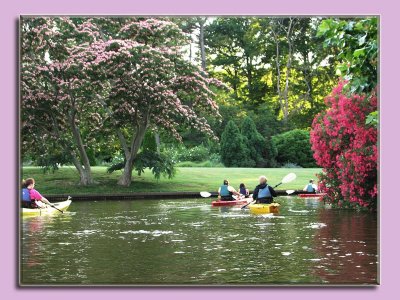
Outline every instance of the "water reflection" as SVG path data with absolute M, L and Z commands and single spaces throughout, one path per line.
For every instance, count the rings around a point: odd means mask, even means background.
M 377 220 L 376 216 L 369 213 L 356 213 L 352 211 L 325 210 L 319 212 L 318 217 L 320 221 L 330 225 L 320 229 L 316 234 L 314 240 L 314 247 L 319 255 L 319 259 L 314 268 L 314 273 L 325 281 L 333 283 L 377 283 Z
M 202 284 L 329 283 L 373 283 L 376 276 L 376 258 L 376 219 L 368 215 L 324 209 L 317 199 L 305 199 L 293 197 L 280 197 L 281 209 L 280 214 L 254 215 L 245 210 L 225 207 L 211 208 L 209 199 L 188 200 L 87 202 L 73 203 L 68 214 L 48 219 L 41 217 L 22 221 L 21 273 L 23 283 L 112 284 L 135 284 L 148 283 L 173 284 L 198 283 Z

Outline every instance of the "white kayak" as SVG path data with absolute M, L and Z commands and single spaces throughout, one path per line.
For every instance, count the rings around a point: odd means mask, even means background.
M 61 213 L 59 210 L 64 211 L 66 211 L 70 205 L 72 201 L 68 199 L 68 200 L 60 202 L 54 203 L 53 204 L 56 208 L 46 205 L 45 207 L 39 208 L 22 208 L 22 216 L 37 216 L 54 214 Z

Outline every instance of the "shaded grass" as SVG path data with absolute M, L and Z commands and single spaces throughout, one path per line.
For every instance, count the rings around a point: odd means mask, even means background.
M 106 171 L 106 167 L 92 167 L 93 176 L 97 183 L 96 185 L 86 187 L 78 185 L 79 179 L 78 173 L 74 167 L 63 167 L 54 173 L 50 173 L 44 174 L 40 168 L 34 167 L 24 167 L 22 171 L 23 178 L 33 177 L 36 181 L 36 187 L 42 194 L 97 194 L 110 193 L 115 194 L 119 193 L 140 192 L 206 191 L 216 191 L 225 178 L 229 180 L 231 185 L 238 189 L 240 183 L 245 183 L 248 188 L 252 190 L 256 186 L 259 175 L 266 175 L 271 185 L 279 183 L 284 176 L 291 172 L 296 173 L 297 177 L 295 181 L 280 186 L 279 189 L 303 189 L 310 178 L 315 178 L 315 174 L 322 170 L 318 168 L 271 168 L 267 169 L 245 168 L 234 168 L 178 167 L 176 175 L 173 179 L 162 178 L 157 181 L 148 169 L 142 176 L 133 176 L 133 181 L 130 187 L 121 187 L 116 184 L 121 172 L 120 170 L 109 175 Z

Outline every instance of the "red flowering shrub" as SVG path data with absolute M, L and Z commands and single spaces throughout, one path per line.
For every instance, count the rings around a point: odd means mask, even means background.
M 375 209 L 377 200 L 377 130 L 374 126 L 366 125 L 365 118 L 371 112 L 377 110 L 377 98 L 375 93 L 368 97 L 357 95 L 347 96 L 342 92 L 344 83 L 340 83 L 325 100 L 328 110 L 319 114 L 314 119 L 310 136 L 314 158 L 323 169 L 323 173 L 319 175 L 320 183 L 320 189 L 325 192 L 327 201 L 340 207 L 353 207 L 360 206 Z

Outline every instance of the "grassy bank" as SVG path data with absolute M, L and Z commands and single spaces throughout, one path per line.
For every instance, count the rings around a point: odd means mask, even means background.
M 35 178 L 37 184 L 36 188 L 43 194 L 74 194 L 97 193 L 118 193 L 141 192 L 202 191 L 216 191 L 221 184 L 223 179 L 226 178 L 230 180 L 231 185 L 237 188 L 242 181 L 252 190 L 257 183 L 258 176 L 262 175 L 266 175 L 272 185 L 279 183 L 282 178 L 288 173 L 293 172 L 297 174 L 297 179 L 291 183 L 282 185 L 280 189 L 302 189 L 306 184 L 310 178 L 315 178 L 315 174 L 321 171 L 320 169 L 314 168 L 307 169 L 303 168 L 295 169 L 291 168 L 287 169 L 282 168 L 270 169 L 238 168 L 192 168 L 178 167 L 176 176 L 172 179 L 163 178 L 158 181 L 154 179 L 150 171 L 146 171 L 142 176 L 134 176 L 134 179 L 130 187 L 121 187 L 116 185 L 117 180 L 122 172 L 115 172 L 111 174 L 106 173 L 106 167 L 93 167 L 93 175 L 98 184 L 87 187 L 77 185 L 79 178 L 78 174 L 74 167 L 63 167 L 54 173 L 44 174 L 40 168 L 34 167 L 24 167 L 22 171 L 23 178 L 31 177 Z

